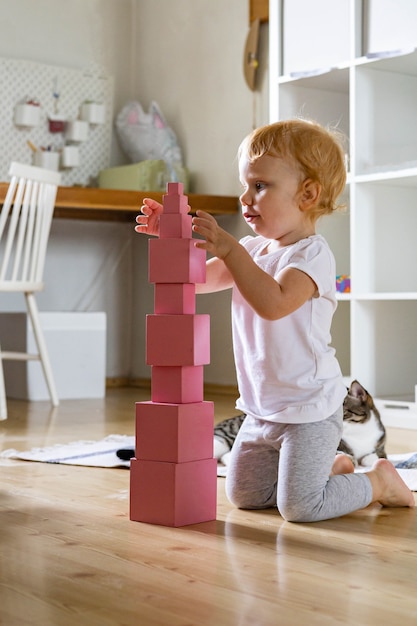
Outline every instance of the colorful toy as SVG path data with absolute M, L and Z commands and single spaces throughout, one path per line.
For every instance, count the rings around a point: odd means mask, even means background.
M 348 275 L 338 275 L 336 278 L 336 290 L 341 293 L 350 293 L 351 290 L 350 285 L 350 276 Z
M 149 240 L 149 282 L 156 284 L 154 314 L 148 315 L 146 322 L 146 361 L 151 367 L 151 401 L 136 403 L 136 437 L 135 458 L 131 459 L 130 472 L 130 520 L 176 527 L 208 521 L 216 519 L 217 475 L 217 461 L 213 456 L 214 403 L 204 401 L 203 384 L 203 367 L 210 360 L 210 341 L 209 316 L 195 313 L 195 283 L 205 281 L 205 251 L 195 247 L 192 238 L 191 218 L 188 214 L 188 198 L 184 196 L 182 183 L 167 183 L 167 193 L 163 198 L 164 210 L 160 217 L 160 238 Z

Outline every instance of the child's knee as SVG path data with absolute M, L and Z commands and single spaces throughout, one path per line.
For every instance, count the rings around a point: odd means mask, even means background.
M 278 502 L 278 508 L 281 515 L 286 521 L 304 523 L 317 521 L 317 514 L 313 507 L 304 501 L 295 501 L 291 502 Z
M 237 490 L 232 487 L 228 487 L 226 483 L 226 495 L 230 503 L 237 508 L 242 509 L 249 509 L 254 508 L 252 504 L 251 498 L 246 493 L 241 491 L 242 490 Z
M 255 491 L 251 490 L 242 490 L 233 485 L 228 485 L 226 481 L 226 487 L 225 489 L 227 498 L 236 508 L 243 509 L 262 509 L 276 506 L 276 498 L 274 493 L 263 494 L 258 490 Z

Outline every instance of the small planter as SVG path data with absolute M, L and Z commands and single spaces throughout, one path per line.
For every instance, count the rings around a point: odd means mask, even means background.
M 80 119 L 85 121 L 93 125 L 104 124 L 106 117 L 106 109 L 104 104 L 91 102 L 86 102 L 81 105 L 80 112 Z
M 78 167 L 80 164 L 80 155 L 79 148 L 74 145 L 70 145 L 64 147 L 61 153 L 61 167 L 65 169 L 70 168 Z
M 54 114 L 50 114 L 48 117 L 48 122 L 49 132 L 52 133 L 62 133 L 65 131 L 66 123 L 66 119 L 61 116 Z
M 15 125 L 25 127 L 34 127 L 38 125 L 40 121 L 41 115 L 41 108 L 39 105 L 31 104 L 24 104 L 17 104 L 14 111 L 14 121 Z
M 88 139 L 89 123 L 83 120 L 74 120 L 66 123 L 65 137 L 67 141 L 78 143 L 82 143 Z
M 34 155 L 34 165 L 43 168 L 55 171 L 58 171 L 59 167 L 60 156 L 58 152 L 47 150 L 37 150 Z

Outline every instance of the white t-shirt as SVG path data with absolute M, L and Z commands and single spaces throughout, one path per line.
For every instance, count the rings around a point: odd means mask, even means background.
M 317 286 L 318 294 L 291 314 L 279 320 L 269 321 L 262 318 L 250 307 L 237 288 L 233 288 L 232 309 L 232 321 L 234 352 L 240 396 L 236 405 L 239 410 L 254 417 L 278 423 L 304 423 L 322 420 L 333 414 L 342 405 L 346 390 L 334 349 L 329 344 L 331 339 L 330 330 L 333 315 L 337 305 L 335 295 L 335 263 L 333 255 L 325 239 L 320 235 L 314 235 L 272 253 L 264 253 L 269 240 L 259 236 L 247 236 L 240 241 L 259 267 L 275 278 L 283 268 L 289 267 L 298 269 L 310 276 Z

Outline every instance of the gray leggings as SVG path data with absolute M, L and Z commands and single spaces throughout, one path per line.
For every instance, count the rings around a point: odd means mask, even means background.
M 277 507 L 284 520 L 298 522 L 313 522 L 341 516 L 365 507 L 372 502 L 372 489 L 370 479 L 363 473 L 329 476 L 341 436 L 343 422 L 342 407 L 335 414 L 325 420 L 304 424 L 278 424 L 247 416 L 240 429 L 233 447 L 226 479 L 226 495 L 235 506 L 245 509 L 257 509 Z

